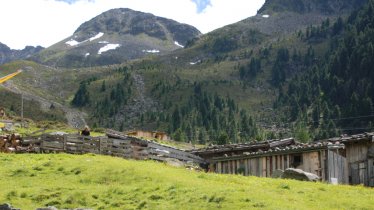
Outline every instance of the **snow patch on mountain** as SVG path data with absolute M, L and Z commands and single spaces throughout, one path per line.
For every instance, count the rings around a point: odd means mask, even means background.
M 188 64 L 192 65 L 195 65 L 201 62 L 201 60 L 199 60 L 195 62 L 191 62 Z
M 151 53 L 159 53 L 160 51 L 161 50 L 154 49 L 152 50 L 142 50 L 142 52 Z
M 81 43 L 73 39 L 70 40 L 64 43 L 71 46 L 75 46 L 80 44 Z
M 103 36 L 105 34 L 103 32 L 99 32 L 98 34 L 93 37 L 89 38 L 89 41 L 92 41 L 99 38 Z
M 121 46 L 120 44 L 108 44 L 103 47 L 99 49 L 98 53 L 99 55 L 103 53 L 104 52 L 111 50 L 113 50 Z
M 109 42 L 107 41 L 100 41 L 97 43 L 104 44 L 109 44 Z
M 90 41 L 90 42 L 94 40 L 98 39 L 104 35 L 104 33 L 103 32 L 99 32 L 98 34 L 88 39 L 81 42 L 79 42 L 73 39 L 68 40 L 70 41 L 65 42 L 65 44 L 72 46 L 76 46 L 83 43 Z M 74 37 L 75 38 L 77 38 L 76 34 Z
M 264 18 L 269 18 L 270 16 L 271 15 L 265 14 L 261 16 Z
M 179 47 L 184 48 L 184 46 L 180 44 L 176 41 L 174 41 L 174 44 Z

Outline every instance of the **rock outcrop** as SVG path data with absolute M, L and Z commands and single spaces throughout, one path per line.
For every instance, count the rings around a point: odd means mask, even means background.
M 303 181 L 319 181 L 320 179 L 320 177 L 314 174 L 307 172 L 304 171 L 300 169 L 290 168 L 289 168 L 285 170 L 281 177 L 285 179 L 293 179 Z

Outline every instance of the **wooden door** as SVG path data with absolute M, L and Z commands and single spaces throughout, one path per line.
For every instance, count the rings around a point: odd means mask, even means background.
M 348 174 L 346 174 L 346 157 L 345 157 L 338 153 L 340 152 L 337 150 L 328 150 L 328 156 L 327 161 L 328 167 L 328 182 L 331 182 L 333 178 L 334 179 L 338 179 L 337 180 L 339 184 L 343 184 L 348 183 L 347 177 L 348 179 Z
M 368 186 L 373 187 L 374 187 L 374 158 L 370 158 L 372 159 L 368 159 Z
M 350 163 L 350 184 L 356 185 L 359 184 L 363 184 L 368 183 L 368 172 L 367 161 L 358 161 L 360 162 Z

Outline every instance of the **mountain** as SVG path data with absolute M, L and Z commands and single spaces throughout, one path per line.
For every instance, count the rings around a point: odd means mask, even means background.
M 366 0 L 267 0 L 264 4 L 262 8 L 257 13 L 276 13 L 288 11 L 289 12 L 294 12 L 302 14 L 309 13 L 332 14 L 346 13 L 359 8 L 368 1 Z
M 251 139 L 266 139 L 284 135 L 296 135 L 303 140 L 309 140 L 315 137 L 325 137 L 337 134 L 332 132 L 325 132 L 328 123 L 322 123 L 316 127 L 296 127 L 302 113 L 307 113 L 307 122 L 314 120 L 312 114 L 319 106 L 305 103 L 305 97 L 310 96 L 309 102 L 323 100 L 330 103 L 327 99 L 317 97 L 310 92 L 323 94 L 313 88 L 307 89 L 292 80 L 304 78 L 313 72 L 325 71 L 329 63 L 329 53 L 336 53 L 330 49 L 344 34 L 344 20 L 356 14 L 361 1 L 354 2 L 347 8 L 349 1 L 343 1 L 342 7 L 328 12 L 319 8 L 326 6 L 326 1 L 311 1 L 309 9 L 302 12 L 294 9 L 285 1 L 270 1 L 263 8 L 259 14 L 234 24 L 229 25 L 189 41 L 184 49 L 158 57 L 146 59 L 123 66 L 110 76 L 101 78 L 96 81 L 82 85 L 76 95 L 76 106 L 84 108 L 92 114 L 89 120 L 98 126 L 111 127 L 119 129 L 139 128 L 163 130 L 173 134 L 174 139 L 201 143 L 212 142 L 217 144 L 247 141 Z M 275 10 L 270 7 L 276 3 L 289 10 Z M 293 97 L 278 98 L 285 95 L 285 90 L 290 97 L 294 92 L 300 94 Z M 84 95 L 90 95 L 90 101 L 81 100 Z M 319 87 L 308 82 L 307 87 Z M 327 1 L 327 5 L 334 5 L 334 1 Z M 366 104 L 371 104 L 368 99 L 361 103 Z M 325 87 L 334 91 L 333 85 Z M 111 79 L 113 76 L 119 79 L 115 82 Z M 323 112 L 319 112 L 319 116 L 323 117 Z M 304 17 L 315 17 L 308 20 Z M 330 111 L 328 116 L 333 117 Z M 330 84 L 339 83 L 331 81 Z M 271 31 L 265 31 L 268 27 Z M 112 87 L 108 87 L 109 81 Z M 328 105 L 331 111 L 332 105 Z
M 42 50 L 44 48 L 40 46 L 35 47 L 31 46 L 27 46 L 22 50 L 17 50 L 11 49 L 6 45 L 2 43 L 0 43 L 0 64 L 5 64 L 3 63 L 9 62 L 14 60 L 25 59 L 30 57 L 35 54 L 36 54 Z
M 289 33 L 302 29 L 306 26 L 320 23 L 327 18 L 334 19 L 340 16 L 345 16 L 354 10 L 364 5 L 367 0 L 289 0 L 266 0 L 263 6 L 258 11 L 257 15 L 246 19 L 238 23 L 244 26 L 259 30 L 261 32 L 270 35 L 279 36 L 280 34 Z
M 87 113 L 86 120 L 91 127 L 105 127 L 119 130 L 140 129 L 165 131 L 172 135 L 175 140 L 205 144 L 221 144 L 294 136 L 301 140 L 309 141 L 314 138 L 322 138 L 348 132 L 369 130 L 374 123 L 372 118 L 341 123 L 337 119 L 359 116 L 372 116 L 373 106 L 373 90 L 370 58 L 372 54 L 372 8 L 373 0 L 360 7 L 361 1 L 321 1 L 300 1 L 305 6 L 293 8 L 292 1 L 268 0 L 257 15 L 186 41 L 183 49 L 166 52 L 157 56 L 150 56 L 113 66 L 89 68 L 50 68 L 48 74 L 37 67 L 23 74 L 26 80 L 21 83 L 29 88 L 38 85 L 43 88 L 42 96 L 51 95 L 50 99 L 58 98 L 62 104 L 77 108 Z M 56 50 L 60 45 L 71 50 L 92 44 L 96 57 L 102 43 L 109 35 L 107 24 L 83 24 L 75 34 L 76 38 L 70 37 L 55 45 Z M 161 36 L 153 30 L 138 36 L 134 26 L 130 31 L 125 29 L 120 33 L 135 37 L 146 37 L 155 36 L 154 40 L 163 40 Z M 67 50 L 50 56 L 58 62 L 70 60 L 63 54 L 71 52 Z M 342 8 L 328 9 L 327 5 L 337 5 L 336 2 L 341 2 Z M 34 79 L 34 74 L 55 79 L 51 80 L 40 78 Z M 70 59 L 73 65 L 80 66 L 79 59 Z M 63 95 L 56 95 L 63 85 Z M 173 38 L 169 43 L 175 47 L 174 40 L 178 38 Z M 98 65 L 98 60 L 93 60 L 92 66 Z M 44 53 L 53 51 L 49 47 Z M 117 51 L 113 50 L 101 53 L 108 53 Z M 86 31 L 95 31 L 90 34 Z
M 154 54 L 164 54 L 182 48 L 186 44 L 188 40 L 198 37 L 201 33 L 194 27 L 164 18 L 155 16 L 151 14 L 120 8 L 122 9 L 112 9 L 84 23 L 75 31 L 73 35 L 46 49 L 32 59 L 39 62 L 54 66 L 70 67 L 89 66 L 116 64 L 129 60 L 145 57 Z

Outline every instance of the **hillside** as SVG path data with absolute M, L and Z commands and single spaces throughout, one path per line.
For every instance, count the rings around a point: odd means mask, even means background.
M 21 50 L 17 50 L 11 49 L 6 45 L 0 42 L 0 65 L 14 60 L 24 59 L 28 58 L 44 49 L 43 47 L 39 46 L 35 47 L 31 46 L 27 46 L 23 49 Z
M 331 27 L 325 22 L 318 26 L 307 28 L 306 33 L 300 35 L 301 40 L 307 43 L 316 42 L 325 43 L 327 47 L 324 56 L 319 56 L 315 58 L 317 62 L 312 62 L 308 68 L 288 81 L 284 79 L 277 84 L 280 90 L 279 96 L 275 105 L 284 110 L 285 107 L 289 107 L 285 114 L 301 129 L 307 130 L 319 138 L 323 138 L 338 135 L 342 133 L 352 133 L 371 130 L 373 129 L 373 117 L 374 109 L 373 105 L 374 87 L 372 83 L 374 76 L 372 69 L 373 63 L 372 61 L 374 40 L 372 34 L 374 23 L 373 15 L 374 5 L 374 1 L 370 1 L 364 7 L 357 11 L 352 13 L 347 19 L 338 19 Z M 294 59 L 289 61 L 284 61 L 285 66 L 293 62 L 301 62 Z
M 292 1 L 282 1 L 268 0 L 260 11 L 258 15 L 194 38 L 185 42 L 185 47 L 170 53 L 130 60 L 118 65 L 72 69 L 68 68 L 54 68 L 34 63 L 39 66 L 23 77 L 14 78 L 14 83 L 29 92 L 86 113 L 85 120 L 92 127 L 104 127 L 119 130 L 143 129 L 165 131 L 178 141 L 206 144 L 222 144 L 294 136 L 303 141 L 311 141 L 316 138 L 325 138 L 345 133 L 364 132 L 372 129 L 372 118 L 345 123 L 336 122 L 342 118 L 370 116 L 373 109 L 371 94 L 372 90 L 370 69 L 367 64 L 371 54 L 371 44 L 370 31 L 372 27 L 370 9 L 372 0 L 364 7 L 360 7 L 365 1 L 300 1 L 304 9 L 298 10 L 293 7 Z M 92 43 L 101 42 L 107 35 L 92 32 L 96 26 L 101 30 L 112 30 L 113 24 L 102 22 L 110 15 L 123 10 L 115 10 L 107 14 L 99 16 L 81 26 L 76 32 L 77 38 L 71 37 L 56 45 L 66 46 L 66 42 L 73 38 L 78 44 L 77 49 Z M 355 74 L 353 64 L 342 62 L 346 60 L 353 62 L 357 68 L 362 63 L 361 73 Z M 157 36 L 153 29 L 140 36 Z M 121 33 L 137 33 L 125 27 Z M 338 67 L 345 70 L 341 72 L 336 71 Z M 348 94 L 345 98 L 337 95 Z M 347 77 L 356 74 L 352 79 Z M 175 43 L 169 42 L 175 47 Z
M 153 55 L 164 54 L 182 48 L 187 42 L 187 41 L 200 35 L 200 32 L 194 27 L 168 19 L 152 15 L 152 14 L 135 11 L 130 9 L 121 8 L 119 9 L 113 9 L 103 13 L 84 23 L 75 31 L 73 35 L 50 47 L 44 50 L 31 59 L 51 66 L 66 67 L 100 66 L 114 64 L 118 64 L 129 60 L 141 58 Z
M 313 130 L 307 135 L 294 124 L 295 120 L 285 108 L 291 105 L 273 106 L 279 96 L 279 89 L 287 89 L 289 80 L 299 76 L 314 66 L 316 60 L 322 60 L 329 51 L 329 47 L 336 38 L 328 36 L 320 37 L 323 31 L 332 31 L 339 27 L 339 21 L 344 20 L 336 16 L 346 14 L 363 3 L 359 1 L 349 7 L 344 6 L 347 2 L 341 8 L 328 13 L 315 9 L 304 13 L 324 18 L 292 27 L 292 34 L 285 30 L 280 37 L 275 33 L 265 33 L 260 27 L 256 28 L 252 23 L 258 16 L 219 29 L 190 41 L 183 50 L 155 58 L 145 59 L 128 65 L 124 64 L 122 68 L 128 75 L 126 84 L 121 85 L 125 95 L 116 99 L 123 101 L 124 107 L 109 105 L 120 88 L 106 88 L 103 92 L 98 91 L 103 84 L 108 82 L 105 77 L 84 88 L 95 98 L 98 103 L 76 104 L 80 107 L 88 109 L 93 114 L 90 121 L 98 125 L 123 129 L 130 127 L 163 130 L 173 134 L 174 138 L 184 141 L 200 141 L 200 143 L 222 143 L 246 141 L 256 139 L 267 139 L 279 135 L 298 135 L 303 140 L 309 141 L 320 134 L 309 135 Z M 276 15 L 261 18 L 265 20 L 270 19 L 283 20 L 283 14 L 291 14 L 290 11 L 278 11 Z M 142 92 L 140 97 L 134 78 L 141 78 Z M 272 11 L 270 6 L 265 5 L 261 11 Z M 292 11 L 292 15 L 305 15 L 298 12 Z M 322 5 L 316 6 L 318 2 L 314 2 L 314 7 L 322 9 Z M 280 24 L 280 28 L 288 24 L 287 21 Z M 265 21 L 258 24 L 267 25 Z M 329 136 L 338 134 L 330 132 Z M 335 1 L 329 1 L 333 6 Z M 281 5 L 287 6 L 287 1 Z
M 34 209 L 45 206 L 54 206 L 58 208 L 128 209 L 278 209 L 370 209 L 374 204 L 372 197 L 373 189 L 356 186 L 336 186 L 319 183 L 314 183 L 286 180 L 213 174 L 190 171 L 183 168 L 175 168 L 159 163 L 148 161 L 134 161 L 105 156 L 89 155 L 47 154 L 40 155 L 32 154 L 16 155 L 12 154 L 0 154 L 1 163 L 0 170 L 1 174 L 0 203 L 11 203 L 15 208 L 28 209 Z
M 307 26 L 320 23 L 328 18 L 335 19 L 340 16 L 345 16 L 364 5 L 367 0 L 356 0 L 352 1 L 348 0 L 309 0 L 266 0 L 263 6 L 258 11 L 257 15 L 246 19 L 238 23 L 243 27 L 249 27 L 253 29 L 258 29 L 260 32 L 277 37 L 303 29 Z
M 363 5 L 368 1 L 364 0 L 327 0 L 323 1 L 319 0 L 267 0 L 263 6 L 258 12 L 263 13 L 279 12 L 290 11 L 302 14 L 307 13 L 335 14 L 337 14 L 345 12 L 349 12 L 353 10 L 357 9 Z
M 3 95 L 3 100 L 0 101 L 0 106 L 5 108 L 6 112 L 15 116 L 21 116 L 21 94 L 23 94 L 24 102 L 24 113 L 25 117 L 38 121 L 43 120 L 55 120 L 61 122 L 66 122 L 71 126 L 75 128 L 82 128 L 85 124 L 84 118 L 85 113 L 71 107 L 70 104 L 71 96 L 79 86 L 79 83 L 84 80 L 88 80 L 105 75 L 110 70 L 98 68 L 82 69 L 78 70 L 74 69 L 69 69 L 55 68 L 39 64 L 32 61 L 19 60 L 5 64 L 0 67 L 0 76 L 11 73 L 19 69 L 23 69 L 22 73 L 1 85 L 0 93 Z

